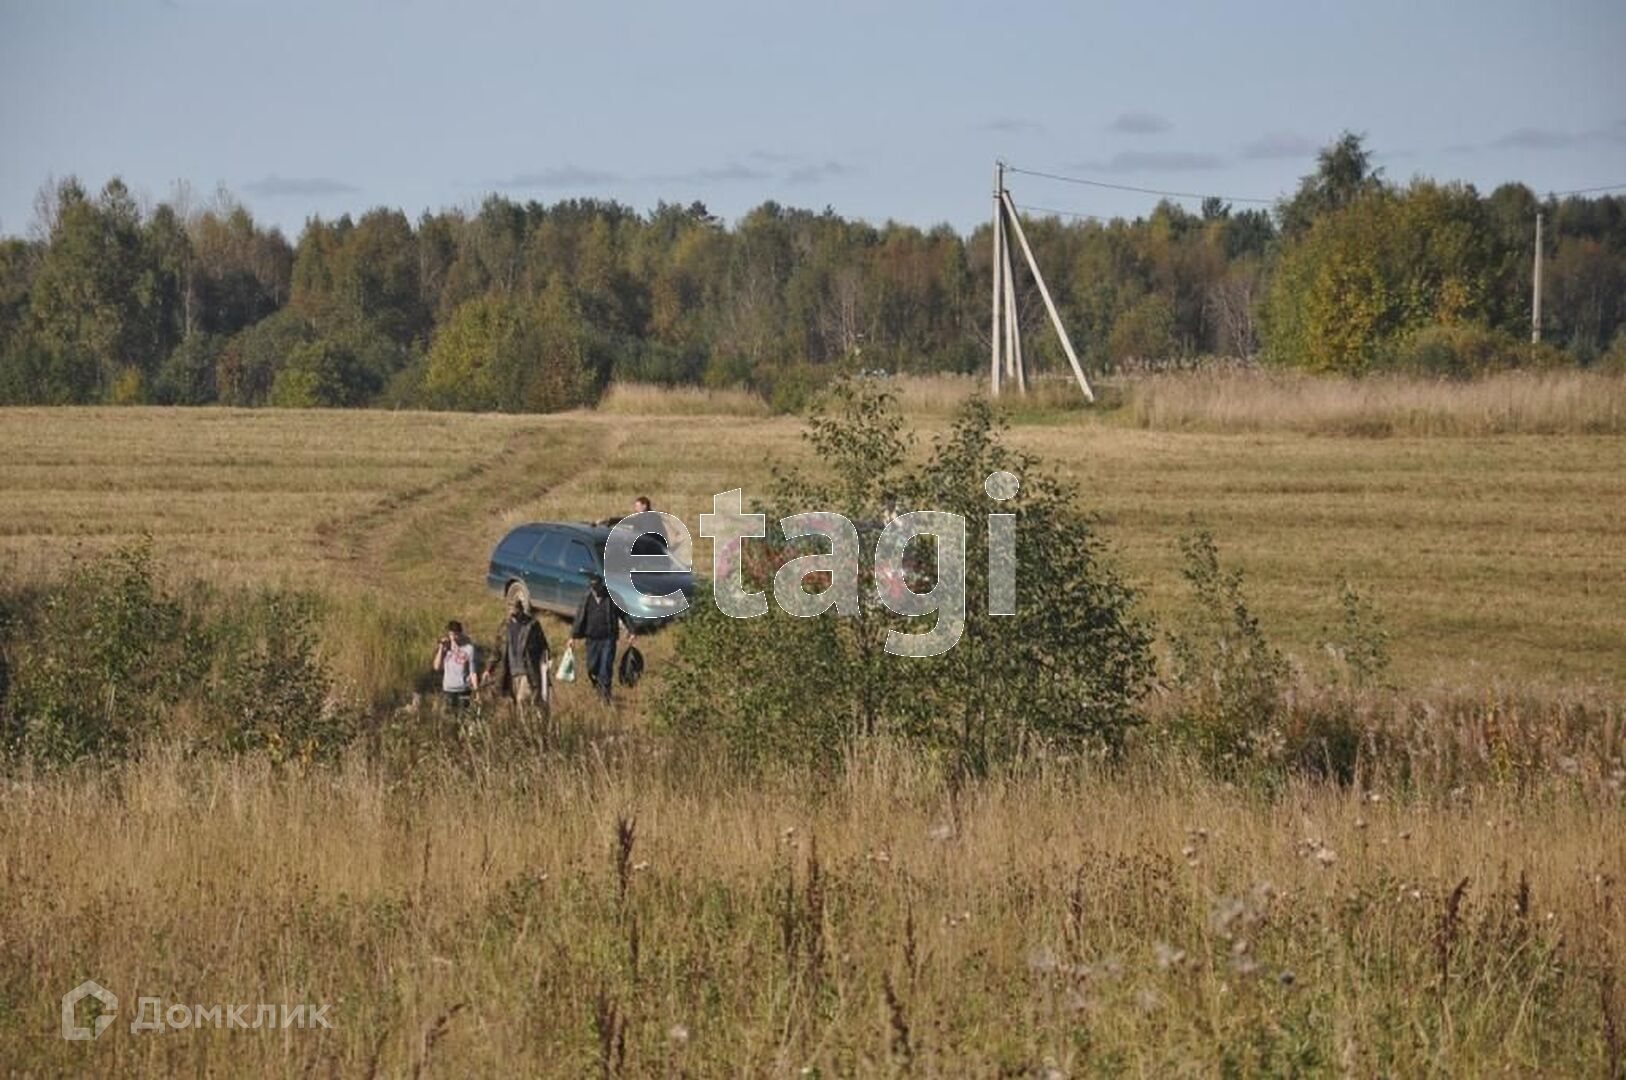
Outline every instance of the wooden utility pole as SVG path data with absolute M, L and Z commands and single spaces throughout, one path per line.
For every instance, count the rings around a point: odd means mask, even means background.
M 1014 270 L 1008 236 L 1003 246 L 1004 260 L 1004 287 L 1007 353 L 1006 360 L 1006 376 L 1014 375 L 1019 393 L 1026 394 L 1025 367 L 1021 344 L 1020 327 L 1014 280 Z
M 1013 257 L 1009 235 L 1014 232 L 1039 289 L 1047 311 L 1086 400 L 1093 402 L 1094 397 L 1024 233 L 1013 202 L 1004 184 L 1005 165 L 996 161 L 992 234 L 992 300 L 990 330 L 991 376 L 992 395 L 997 398 L 1001 392 L 1003 379 L 1014 379 L 1019 393 L 1026 393 L 1025 365 L 1021 341 Z
M 1004 185 L 1004 167 L 1002 162 L 996 162 L 996 180 L 993 194 L 994 208 L 992 239 L 992 314 L 990 323 L 992 396 L 998 398 L 1001 388 L 1001 365 L 1002 355 L 1001 312 L 1004 296 L 1003 270 L 1007 262 L 1004 251 L 1004 234 L 1002 200 Z
M 1048 313 L 1078 382 L 1087 400 L 1093 402 L 1095 398 L 1080 365 L 1061 319 L 1026 238 L 1013 202 L 1008 192 L 1001 190 L 1001 199 L 1010 224 L 1015 233 L 1027 263 L 1034 277 Z
M 1539 209 L 1536 216 L 1534 255 L 1531 338 L 1532 344 L 1539 344 L 1541 337 L 1542 266 L 1543 230 L 1543 215 Z

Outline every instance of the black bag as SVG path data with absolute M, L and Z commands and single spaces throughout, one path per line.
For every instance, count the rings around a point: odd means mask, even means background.
M 645 664 L 644 659 L 640 651 L 635 646 L 629 646 L 622 654 L 619 664 L 618 676 L 621 684 L 628 688 L 634 687 L 641 677 Z

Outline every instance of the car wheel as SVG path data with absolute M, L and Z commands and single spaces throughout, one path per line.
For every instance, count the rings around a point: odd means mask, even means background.
M 527 586 L 522 582 L 511 582 L 506 591 L 506 600 L 510 607 L 517 600 L 522 601 L 527 612 L 532 610 L 530 593 Z

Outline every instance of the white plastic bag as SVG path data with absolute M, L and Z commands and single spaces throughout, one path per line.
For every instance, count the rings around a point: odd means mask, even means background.
M 567 646 L 557 668 L 557 680 L 566 683 L 575 682 L 576 662 L 572 645 Z

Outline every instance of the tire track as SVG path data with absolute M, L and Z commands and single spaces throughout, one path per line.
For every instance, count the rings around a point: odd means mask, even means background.
M 318 546 L 349 580 L 387 592 L 408 592 L 438 602 L 469 601 L 482 593 L 487 552 L 481 542 L 495 542 L 502 517 L 514 506 L 542 499 L 562 485 L 598 478 L 629 436 L 627 431 L 578 416 L 566 421 L 544 421 L 509 434 L 500 449 L 430 484 L 417 486 L 389 496 L 350 518 L 325 522 L 318 530 Z

